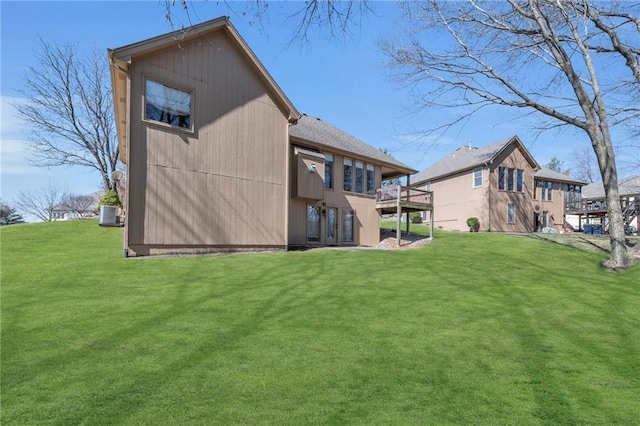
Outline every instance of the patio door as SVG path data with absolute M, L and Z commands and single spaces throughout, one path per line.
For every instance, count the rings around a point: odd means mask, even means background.
M 326 211 L 327 215 L 326 224 L 326 239 L 325 243 L 330 245 L 337 244 L 337 236 L 338 224 L 337 220 L 338 214 L 338 209 L 334 207 L 328 207 Z
M 321 210 L 319 206 L 311 205 L 307 205 L 307 216 L 306 237 L 308 243 L 321 243 Z

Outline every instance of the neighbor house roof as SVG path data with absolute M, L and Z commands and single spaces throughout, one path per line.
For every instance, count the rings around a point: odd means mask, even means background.
M 440 160 L 419 173 L 412 177 L 411 181 L 412 185 L 442 178 L 452 174 L 489 164 L 502 152 L 511 144 L 515 144 L 521 151 L 535 170 L 540 167 L 516 135 L 511 137 L 479 148 L 468 146 L 463 146 Z
M 640 196 L 640 176 L 636 175 L 619 180 L 619 196 Z M 582 188 L 582 198 L 587 199 L 605 199 L 605 194 L 604 187 L 602 182 L 594 182 Z
M 386 178 L 408 174 L 416 173 L 416 169 L 413 169 L 385 153 L 318 118 L 303 114 L 296 124 L 289 126 L 289 132 L 290 136 L 298 141 L 298 142 L 318 148 L 324 148 L 334 152 L 357 156 L 358 158 L 375 160 L 376 163 L 383 165 L 383 174 Z
M 119 148 L 121 160 L 126 163 L 127 125 L 127 101 L 128 67 L 132 59 L 172 46 L 176 46 L 194 39 L 203 37 L 216 31 L 225 31 L 229 37 L 239 48 L 249 62 L 257 71 L 263 81 L 274 95 L 288 115 L 291 122 L 295 122 L 301 115 L 231 23 L 228 17 L 221 17 L 206 22 L 115 49 L 108 49 L 110 64 Z
M 534 173 L 534 178 L 560 182 L 567 183 L 586 185 L 586 182 L 583 181 L 547 168 L 542 168 Z

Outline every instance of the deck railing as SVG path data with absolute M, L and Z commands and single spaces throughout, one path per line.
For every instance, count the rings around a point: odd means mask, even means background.
M 398 186 L 379 188 L 376 192 L 376 203 L 397 202 L 399 197 L 400 202 L 427 204 L 433 204 L 433 192 L 399 185 Z

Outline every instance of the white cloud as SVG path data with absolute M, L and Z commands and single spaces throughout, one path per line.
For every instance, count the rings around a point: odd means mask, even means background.
M 17 118 L 15 112 L 13 105 L 26 102 L 26 98 L 1 96 L 0 99 L 0 129 L 1 139 L 20 139 L 23 135 L 23 127 Z
M 28 147 L 27 142 L 19 140 L 9 139 L 0 139 L 0 156 L 1 172 L 3 176 L 10 175 L 34 175 L 46 173 L 46 169 L 33 166 L 28 159 Z

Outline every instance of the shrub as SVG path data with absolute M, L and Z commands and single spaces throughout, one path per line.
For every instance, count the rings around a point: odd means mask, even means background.
M 116 191 L 112 190 L 108 190 L 101 198 L 99 202 L 99 206 L 113 206 L 122 207 L 122 204 L 120 199 Z
M 469 217 L 466 222 L 469 227 L 471 232 L 477 232 L 479 229 L 479 221 L 477 217 Z
M 410 219 L 411 223 L 417 224 L 422 223 L 422 216 L 420 212 L 412 212 L 410 215 Z

